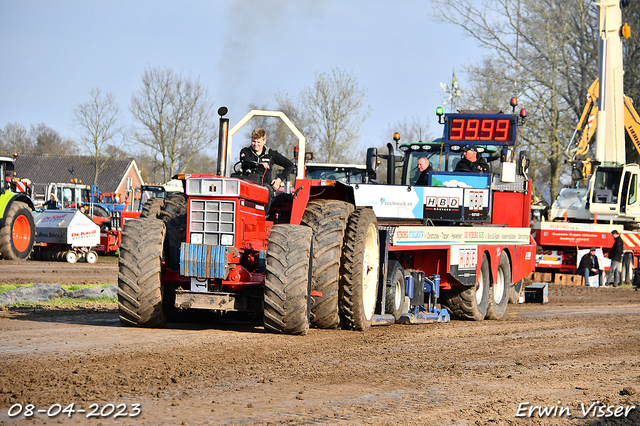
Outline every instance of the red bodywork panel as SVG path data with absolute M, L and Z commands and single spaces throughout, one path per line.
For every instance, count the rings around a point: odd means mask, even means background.
M 109 253 L 114 252 L 120 247 L 121 239 L 121 231 L 110 230 L 106 231 L 100 231 L 100 244 L 95 247 L 95 252 Z
M 519 227 L 526 228 L 530 226 L 531 194 L 527 193 L 497 192 L 493 192 L 492 224 L 505 225 L 509 227 Z M 529 187 L 532 187 L 530 182 Z

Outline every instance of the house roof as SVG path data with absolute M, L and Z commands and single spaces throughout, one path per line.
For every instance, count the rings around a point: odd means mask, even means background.
M 74 178 L 81 180 L 85 184 L 93 184 L 95 172 L 94 158 L 86 156 L 38 155 L 19 155 L 15 162 L 15 171 L 18 178 L 29 178 L 33 184 L 65 183 Z M 137 167 L 133 158 L 117 159 L 107 159 L 105 167 L 98 176 L 98 185 L 101 192 L 114 192 L 131 166 Z

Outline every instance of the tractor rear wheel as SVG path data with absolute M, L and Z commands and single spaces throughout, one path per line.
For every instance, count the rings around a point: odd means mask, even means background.
M 157 218 L 160 212 L 163 208 L 165 203 L 165 199 L 160 197 L 154 197 L 146 201 L 142 208 L 140 216 L 141 218 L 148 217 Z
M 273 225 L 270 230 L 266 259 L 266 266 L 264 296 L 263 316 L 265 329 L 278 333 L 298 335 L 306 335 L 309 328 L 311 280 L 310 274 L 311 268 L 311 258 L 312 230 L 307 226 L 284 225 Z
M 498 320 L 502 318 L 506 310 L 509 299 L 511 286 L 511 265 L 507 253 L 502 251 L 498 267 L 495 283 L 491 286 L 490 291 L 489 303 L 487 307 L 485 318 L 491 320 Z
M 127 226 L 122 233 L 122 240 L 120 248 L 118 283 L 118 305 L 120 322 L 122 326 L 160 327 L 164 325 L 165 319 L 162 308 L 161 269 L 162 253 L 165 236 L 165 226 L 163 221 L 153 218 L 144 218 L 127 221 Z
M 165 223 L 166 229 L 166 236 L 164 245 L 165 263 L 166 267 L 175 271 L 179 271 L 180 265 L 179 260 L 181 243 L 186 241 L 187 209 L 187 199 L 185 193 L 172 193 L 165 201 L 163 209 L 158 213 L 157 217 Z
M 353 210 L 353 206 L 346 202 L 335 200 L 317 200 L 309 202 L 303 216 L 301 224 L 310 227 L 313 231 L 312 290 L 320 293 L 323 295 L 313 297 L 311 303 L 311 326 L 324 329 L 338 327 L 340 321 L 338 300 L 340 271 L 340 263 L 345 230 L 348 219 Z
M 393 315 L 397 321 L 401 315 L 408 312 L 408 299 L 405 295 L 404 273 L 404 269 L 398 261 L 391 260 L 389 262 L 386 283 L 385 313 L 388 314 Z
M 15 200 L 5 212 L 4 217 L 4 225 L 0 230 L 0 253 L 4 259 L 10 260 L 25 259 L 30 255 L 35 241 L 35 225 L 33 216 L 31 211 L 26 203 Z
M 442 292 L 441 303 L 449 312 L 453 318 L 481 321 L 485 318 L 489 301 L 489 297 L 490 275 L 488 258 L 485 253 L 483 257 L 479 275 L 475 286 L 459 289 L 446 290 Z
M 366 330 L 370 327 L 376 306 L 377 292 L 377 285 L 379 277 L 379 241 L 376 216 L 371 208 L 357 208 L 349 220 L 346 231 L 343 258 L 340 309 L 344 327 L 348 329 L 362 331 Z

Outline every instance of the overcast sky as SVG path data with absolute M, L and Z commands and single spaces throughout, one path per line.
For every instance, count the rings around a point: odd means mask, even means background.
M 363 126 L 360 147 L 378 146 L 392 138 L 387 133 L 390 124 L 420 116 L 434 134 L 442 131 L 435 117 L 435 109 L 442 104 L 443 92 L 438 83 L 451 81 L 452 69 L 461 70 L 463 65 L 479 59 L 482 54 L 472 39 L 466 38 L 458 27 L 434 22 L 429 0 L 124 0 L 0 0 L 0 128 L 13 121 L 27 127 L 43 123 L 66 137 L 76 138 L 72 110 L 88 99 L 92 86 L 113 94 L 128 124 L 132 123 L 129 107 L 132 94 L 141 87 L 141 77 L 145 68 L 168 67 L 179 73 L 196 77 L 208 88 L 217 106 L 228 106 L 231 127 L 248 112 L 250 103 L 276 108 L 275 94 L 281 92 L 296 97 L 304 87 L 313 85 L 316 73 L 328 72 L 336 68 L 352 73 L 366 92 L 371 114 Z M 458 71 L 457 75 L 464 90 L 464 79 Z

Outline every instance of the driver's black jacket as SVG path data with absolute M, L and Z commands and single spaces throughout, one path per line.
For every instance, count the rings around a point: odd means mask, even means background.
M 478 156 L 477 160 L 476 162 L 472 162 L 466 159 L 467 158 L 462 158 L 458 163 L 454 171 L 457 172 L 472 172 L 487 173 L 489 172 L 489 168 L 487 163 L 483 157 Z
M 258 155 L 251 147 L 246 147 L 241 150 L 240 155 L 240 159 L 243 171 L 250 171 L 257 174 L 262 175 L 262 184 L 269 185 L 272 180 L 272 175 L 273 165 L 279 165 L 285 169 L 276 176 L 283 181 L 288 179 L 295 167 L 293 162 L 275 150 L 268 148 L 264 145 L 262 154 Z M 263 163 L 269 163 L 269 169 L 262 168 Z

